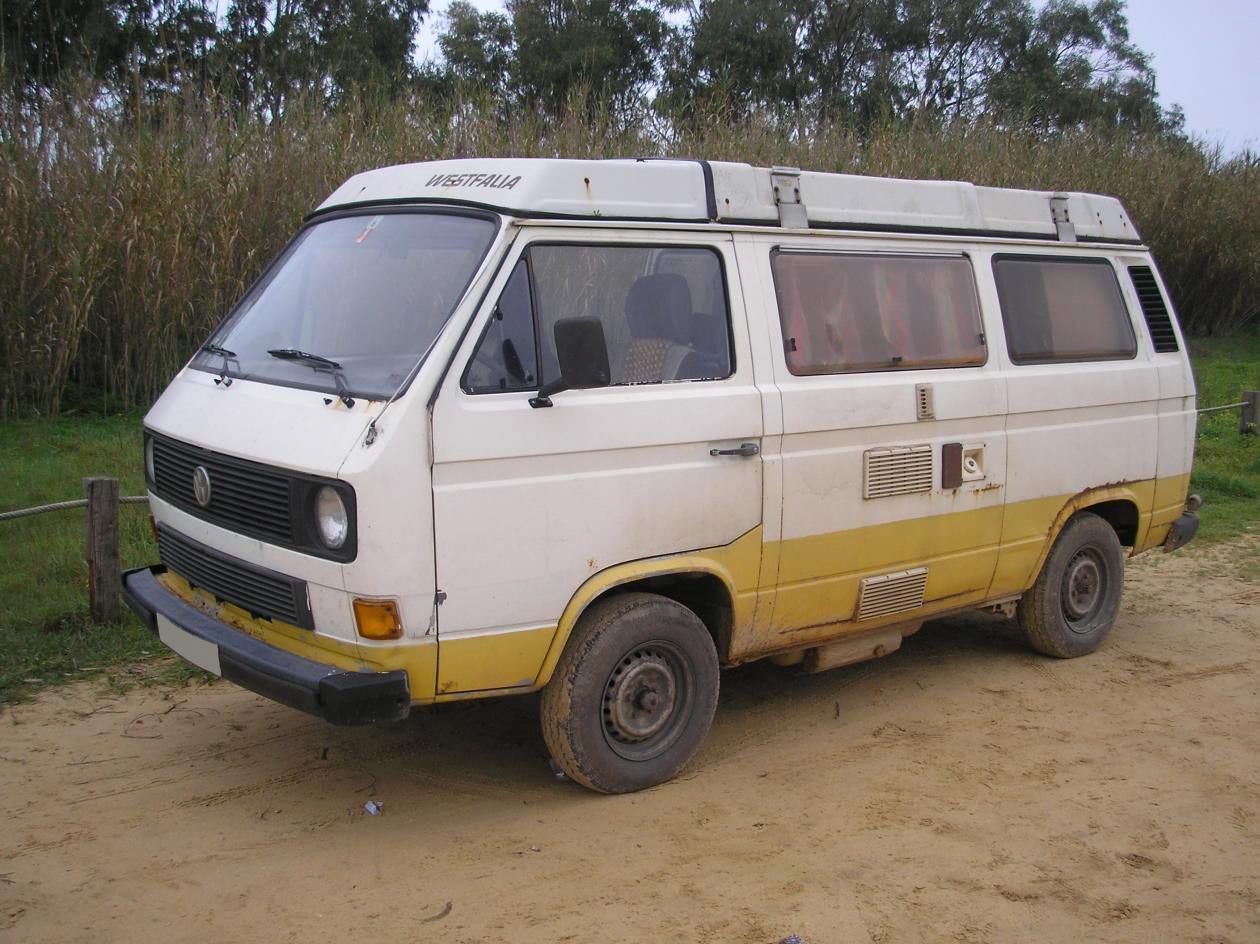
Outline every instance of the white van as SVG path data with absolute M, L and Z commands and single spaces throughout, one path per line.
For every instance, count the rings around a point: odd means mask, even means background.
M 145 464 L 161 564 L 125 575 L 127 600 L 168 646 L 192 662 L 258 693 L 341 724 L 399 720 L 420 704 L 542 691 L 543 736 L 556 762 L 573 780 L 601 792 L 631 791 L 671 779 L 696 751 L 716 712 L 720 667 L 766 658 L 814 672 L 892 652 L 927 619 L 976 608 L 1015 614 L 1032 647 L 1053 657 L 1081 656 L 1099 646 L 1118 615 L 1125 555 L 1185 544 L 1198 526 L 1188 489 L 1195 430 L 1195 391 L 1183 339 L 1151 256 L 1116 199 L 689 161 L 459 160 L 384 168 L 354 176 L 323 203 L 147 414 Z

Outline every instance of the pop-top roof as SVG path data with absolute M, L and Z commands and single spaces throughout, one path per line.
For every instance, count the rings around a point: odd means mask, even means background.
M 981 187 L 966 182 L 909 180 L 760 167 L 740 163 L 669 160 L 466 159 L 397 165 L 357 174 L 344 183 L 320 206 L 319 211 L 364 204 L 434 202 L 486 207 L 524 217 L 736 223 L 801 228 L 858 229 L 1003 235 L 1045 239 L 1138 242 L 1138 233 L 1118 199 L 1100 195 Z

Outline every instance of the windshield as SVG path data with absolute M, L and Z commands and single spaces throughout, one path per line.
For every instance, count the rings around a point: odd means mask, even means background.
M 257 283 L 193 361 L 195 367 L 249 379 L 381 399 L 393 396 L 446 323 L 494 238 L 496 223 L 484 217 L 428 212 L 367 213 L 323 221 L 305 228 L 261 281 Z

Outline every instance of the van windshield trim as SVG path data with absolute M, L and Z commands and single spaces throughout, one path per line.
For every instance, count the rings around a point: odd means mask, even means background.
M 456 312 L 469 300 L 470 290 L 484 274 L 488 262 L 502 253 L 496 253 L 504 233 L 506 218 L 501 214 L 485 209 L 448 204 L 410 205 L 385 204 L 375 202 L 342 207 L 307 216 L 299 227 L 193 353 L 185 368 L 218 376 L 223 372 L 211 359 L 205 360 L 207 345 L 219 345 L 241 311 L 242 307 L 264 283 L 268 282 L 297 245 L 312 228 L 338 219 L 395 215 L 464 217 L 491 222 L 494 227 L 445 321 L 408 370 L 404 379 L 393 392 L 385 395 L 380 391 L 365 391 L 348 384 L 347 391 L 351 396 L 377 402 L 391 402 L 404 396 L 453 320 Z M 242 371 L 238 363 L 232 375 L 234 380 L 250 381 L 277 387 L 309 391 L 333 397 L 337 393 L 324 383 L 255 375 Z

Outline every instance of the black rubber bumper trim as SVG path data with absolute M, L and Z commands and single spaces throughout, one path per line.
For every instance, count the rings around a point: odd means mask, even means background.
M 122 577 L 122 596 L 152 632 L 157 632 L 157 614 L 161 614 L 175 625 L 217 647 L 223 677 L 247 689 L 281 703 L 318 716 L 334 724 L 349 725 L 399 720 L 409 715 L 411 702 L 406 671 L 376 672 L 346 671 L 291 653 L 247 635 L 197 609 L 166 589 L 156 578 L 166 569 L 160 565 L 128 571 Z
M 1181 516 L 1173 523 L 1163 545 L 1165 552 L 1172 552 L 1188 544 L 1196 534 L 1199 526 L 1199 516 L 1193 512 L 1184 512 Z

